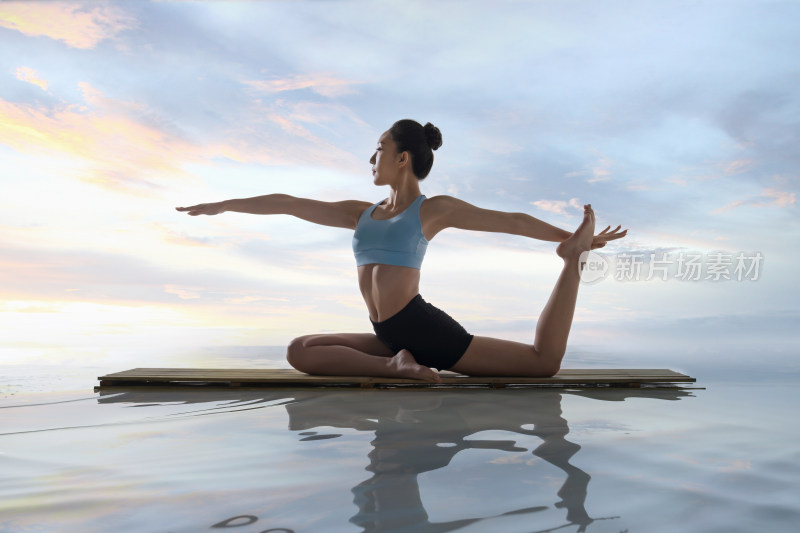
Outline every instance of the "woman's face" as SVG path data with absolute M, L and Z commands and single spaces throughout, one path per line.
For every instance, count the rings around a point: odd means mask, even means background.
M 389 132 L 387 131 L 379 138 L 375 152 L 370 159 L 373 177 L 375 185 L 384 185 L 392 183 L 392 180 L 397 173 L 397 161 L 398 155 L 396 151 L 396 145 Z

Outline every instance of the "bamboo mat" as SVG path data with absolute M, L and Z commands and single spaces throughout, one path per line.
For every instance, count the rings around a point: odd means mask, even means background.
M 696 378 L 667 369 L 563 369 L 554 376 L 546 378 L 516 377 L 471 377 L 447 371 L 439 372 L 443 383 L 439 384 L 410 379 L 344 376 L 313 376 L 291 369 L 215 369 L 193 368 L 138 368 L 97 377 L 101 388 L 119 386 L 142 385 L 159 386 L 181 384 L 213 384 L 237 387 L 271 386 L 288 387 L 306 387 L 327 386 L 368 388 L 408 386 L 425 387 L 439 387 L 480 386 L 498 388 L 509 386 L 630 386 L 635 387 L 644 384 L 683 383 L 694 383 Z

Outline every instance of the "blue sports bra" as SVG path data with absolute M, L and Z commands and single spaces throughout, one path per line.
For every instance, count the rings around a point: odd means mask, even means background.
M 428 240 L 423 236 L 420 217 L 420 205 L 427 198 L 423 195 L 419 195 L 409 207 L 394 217 L 383 220 L 374 220 L 372 215 L 377 206 L 384 202 L 379 202 L 366 209 L 360 216 L 352 240 L 352 247 L 356 260 L 357 266 L 376 263 L 408 267 L 420 269 L 427 248 Z

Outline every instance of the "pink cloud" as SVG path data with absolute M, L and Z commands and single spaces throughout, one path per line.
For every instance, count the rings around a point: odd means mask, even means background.
M 732 203 L 712 211 L 712 213 L 720 213 L 744 206 L 759 207 L 776 207 L 780 208 L 793 206 L 796 201 L 796 193 L 782 191 L 772 188 L 765 188 L 760 195 L 746 199 L 734 201 Z
M 333 98 L 355 92 L 353 86 L 355 82 L 338 78 L 324 74 L 316 75 L 294 75 L 283 78 L 279 78 L 268 80 L 252 80 L 244 81 L 244 84 L 254 89 L 272 93 L 305 89 L 310 89 L 320 95 Z
M 0 142 L 22 153 L 37 155 L 61 154 L 84 163 L 87 168 L 83 172 L 83 180 L 114 188 L 127 188 L 134 186 L 151 188 L 158 185 L 148 179 L 149 174 L 172 175 L 183 174 L 181 167 L 184 162 L 201 157 L 203 148 L 129 115 L 137 106 L 123 102 L 115 102 L 105 98 L 100 92 L 87 84 L 80 84 L 87 105 L 60 105 L 50 109 L 9 102 L 0 99 Z
M 734 160 L 727 164 L 724 170 L 724 175 L 729 175 L 742 173 L 748 171 L 754 165 L 754 161 L 751 159 L 740 159 L 738 160 Z
M 611 172 L 610 168 L 614 165 L 614 161 L 603 153 L 596 149 L 590 150 L 599 157 L 595 165 L 590 169 L 591 177 L 587 179 L 587 183 L 593 183 L 607 181 L 611 178 Z
M 255 122 L 241 126 L 243 132 L 225 131 L 223 140 L 212 139 L 204 142 L 189 138 L 153 119 L 153 112 L 143 103 L 110 98 L 89 83 L 81 82 L 82 101 L 77 103 L 61 103 L 48 107 L 0 100 L 0 143 L 23 153 L 41 157 L 66 157 L 77 165 L 71 165 L 81 180 L 112 190 L 141 195 L 148 195 L 176 179 L 188 179 L 189 173 L 184 169 L 188 163 L 203 163 L 221 157 L 236 161 L 276 165 L 300 161 L 347 168 L 354 166 L 353 157 L 310 132 L 302 123 L 312 114 L 312 110 L 301 108 L 296 117 L 295 108 L 277 105 L 267 109 L 256 103 Z
M 196 299 L 201 298 L 201 293 L 205 290 L 201 287 L 185 286 L 168 284 L 164 286 L 164 292 L 175 295 L 181 299 Z
M 101 41 L 115 36 L 122 31 L 135 27 L 137 23 L 132 17 L 117 7 L 102 3 L 94 3 L 83 6 L 79 3 L 67 2 L 1 2 L 0 7 L 0 26 L 14 30 L 30 36 L 44 36 L 65 42 L 69 46 L 82 49 L 91 49 Z
M 568 201 L 548 200 L 541 200 L 530 202 L 534 205 L 545 211 L 546 211 L 562 215 L 567 215 L 567 209 L 572 208 L 580 210 L 583 210 L 583 206 L 579 202 L 578 198 L 573 198 Z
M 774 205 L 778 207 L 787 207 L 796 203 L 796 194 L 777 190 L 771 188 L 767 188 L 762 192 L 762 196 L 771 199 L 771 202 L 755 204 L 760 206 L 765 205 Z
M 17 79 L 30 83 L 39 87 L 46 92 L 48 88 L 48 82 L 45 80 L 39 77 L 35 70 L 28 67 L 19 67 L 16 71 L 16 75 Z

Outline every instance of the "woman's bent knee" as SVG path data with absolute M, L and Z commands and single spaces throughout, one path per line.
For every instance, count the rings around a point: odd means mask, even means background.
M 547 378 L 551 377 L 558 373 L 560 369 L 560 363 L 545 362 L 541 362 L 537 367 L 532 377 L 536 377 Z
M 302 336 L 292 340 L 287 347 L 287 354 L 286 356 L 287 360 L 292 367 L 303 372 L 307 372 L 308 364 L 307 352 L 304 343 L 308 336 Z
M 537 377 L 548 378 L 553 376 L 559 372 L 562 358 L 563 358 L 563 352 L 559 353 L 551 353 L 540 351 L 534 349 L 536 356 L 533 375 L 532 377 Z

